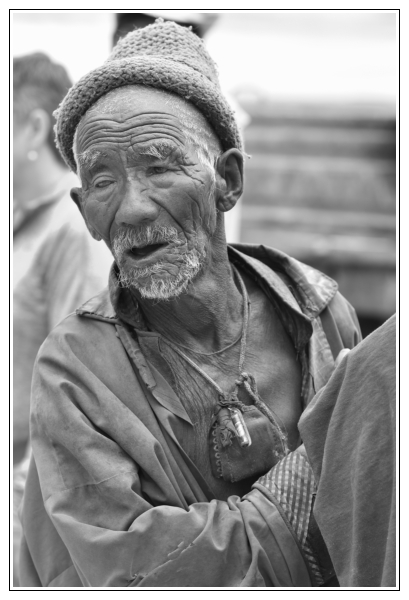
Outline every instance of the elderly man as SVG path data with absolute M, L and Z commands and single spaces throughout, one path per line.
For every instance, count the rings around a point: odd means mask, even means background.
M 22 551 L 22 581 L 25 586 L 138 586 L 142 587 L 299 586 L 321 585 L 327 578 L 307 538 L 313 485 L 297 427 L 300 415 L 316 391 L 326 383 L 334 368 L 334 356 L 344 347 L 354 347 L 360 336 L 354 311 L 338 292 L 334 281 L 278 251 L 262 247 L 226 246 L 223 214 L 234 207 L 243 190 L 243 149 L 233 114 L 221 94 L 214 65 L 198 37 L 174 23 L 157 22 L 122 39 L 106 63 L 76 83 L 62 103 L 57 120 L 57 141 L 68 166 L 79 173 L 82 185 L 71 192 L 93 238 L 104 241 L 115 257 L 107 289 L 81 307 L 54 330 L 39 353 L 32 391 L 32 442 L 34 454 L 23 509 L 25 541 Z M 268 491 L 267 472 L 281 494 Z

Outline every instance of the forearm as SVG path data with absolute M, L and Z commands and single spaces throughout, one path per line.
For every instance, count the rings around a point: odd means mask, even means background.
M 138 410 L 144 422 L 131 410 L 90 370 L 73 355 L 61 338 L 49 351 L 43 346 L 33 386 L 32 444 L 35 458 L 25 497 L 24 516 L 27 547 L 32 556 L 25 564 L 36 564 L 36 573 L 28 578 L 44 585 L 77 585 L 102 587 L 151 586 L 261 587 L 266 586 L 295 587 L 312 585 L 299 543 L 275 504 L 263 490 L 255 489 L 242 499 L 234 496 L 226 501 L 199 501 L 204 495 L 196 495 L 192 474 L 179 470 L 178 463 L 172 461 L 172 447 L 168 447 L 141 392 L 137 392 Z M 52 552 L 38 554 L 40 530 L 42 539 L 49 539 Z M 67 584 L 67 573 L 73 574 Z
M 287 527 L 276 506 L 260 490 L 252 490 L 244 500 L 233 496 L 226 502 L 194 503 L 187 510 L 171 506 L 151 507 L 134 519 L 125 532 L 91 525 L 73 514 L 80 499 L 81 491 L 49 500 L 46 507 L 53 523 L 76 566 L 84 586 L 109 587 L 127 586 L 150 587 L 264 587 L 295 587 L 311 585 L 307 568 L 294 535 Z

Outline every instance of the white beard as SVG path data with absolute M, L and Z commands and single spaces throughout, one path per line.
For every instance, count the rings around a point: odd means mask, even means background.
M 150 266 L 143 268 L 136 267 L 125 270 L 121 265 L 124 252 L 139 244 L 174 242 L 178 239 L 177 229 L 171 227 L 149 226 L 139 232 L 131 228 L 122 231 L 115 237 L 113 245 L 113 253 L 120 271 L 118 279 L 121 287 L 137 289 L 142 297 L 147 299 L 166 300 L 180 296 L 187 288 L 189 284 L 197 275 L 204 264 L 206 254 L 204 246 L 198 239 L 198 246 L 178 256 L 178 273 L 172 278 L 168 270 L 164 269 L 165 261 L 160 261 Z
M 122 287 L 131 287 L 137 289 L 143 298 L 162 300 L 167 300 L 180 296 L 187 288 L 189 284 L 196 276 L 200 272 L 203 262 L 198 251 L 194 249 L 182 255 L 182 263 L 175 277 L 170 278 L 168 271 L 163 271 L 163 261 L 159 262 L 149 267 L 143 268 L 134 268 L 126 272 L 120 270 L 119 281 Z M 166 278 L 160 277 L 161 272 L 166 272 Z M 142 283 L 141 279 L 147 281 Z

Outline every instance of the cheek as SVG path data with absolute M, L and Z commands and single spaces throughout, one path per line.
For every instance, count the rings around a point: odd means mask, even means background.
M 104 202 L 100 202 L 92 198 L 85 199 L 84 210 L 84 214 L 89 225 L 98 232 L 110 248 L 110 235 L 111 225 L 115 216 L 115 208 L 113 203 Z
M 166 199 L 162 206 L 184 231 L 193 233 L 201 226 L 206 227 L 213 218 L 212 209 L 212 202 L 209 197 L 211 190 L 211 186 L 206 184 L 199 184 L 195 182 L 189 182 L 178 186 L 173 186 L 172 189 L 167 190 Z

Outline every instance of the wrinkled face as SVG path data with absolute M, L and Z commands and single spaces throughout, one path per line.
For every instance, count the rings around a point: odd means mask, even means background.
M 81 208 L 90 230 L 101 236 L 113 253 L 120 270 L 121 284 L 138 289 L 144 298 L 173 298 L 183 292 L 204 265 L 207 251 L 216 226 L 216 211 L 214 201 L 214 172 L 199 160 L 197 151 L 187 138 L 181 111 L 168 99 L 168 95 L 154 90 L 134 87 L 117 89 L 85 115 L 78 128 L 76 139 L 76 151 L 82 185 Z

